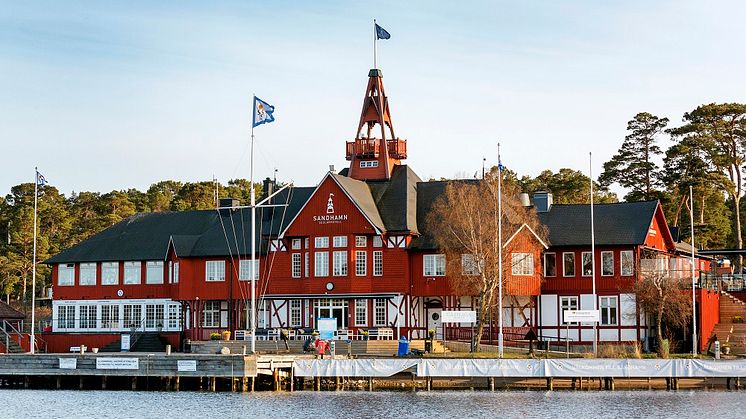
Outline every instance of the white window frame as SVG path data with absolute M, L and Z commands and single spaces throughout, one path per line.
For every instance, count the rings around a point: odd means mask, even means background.
M 164 261 L 146 261 L 146 284 L 164 284 Z
M 562 276 L 565 277 L 575 277 L 576 275 L 576 261 L 575 252 L 563 252 L 562 255 Z M 572 260 L 572 271 L 569 275 L 566 268 L 566 260 L 567 256 L 570 256 Z
M 606 326 L 614 326 L 618 325 L 619 307 L 618 300 L 618 296 L 602 296 L 599 298 L 600 302 L 599 304 L 600 310 L 600 324 Z M 604 313 L 606 316 L 606 322 L 604 322 Z M 613 300 L 613 306 L 610 304 Z
M 621 276 L 634 276 L 634 252 L 631 250 L 625 250 L 620 252 L 620 272 Z M 629 256 L 629 271 L 625 271 L 625 257 Z
M 569 310 L 578 310 L 579 298 L 576 296 L 560 296 L 560 302 L 559 306 L 560 310 L 560 325 L 565 326 L 569 324 L 564 321 L 564 311 Z M 577 325 L 577 322 L 570 322 L 569 325 Z
M 544 253 L 544 276 L 547 277 L 556 277 L 557 275 L 557 254 L 554 252 L 547 252 L 549 253 Z M 548 274 L 547 269 L 548 265 L 547 260 L 547 256 L 548 256 L 550 255 L 555 258 L 554 259 L 554 274 L 550 275 Z
M 379 327 L 386 326 L 387 324 L 386 307 L 387 309 L 387 300 L 384 298 L 376 298 L 374 301 L 374 326 Z
M 372 241 L 372 246 L 375 247 L 383 247 L 383 241 L 381 236 L 373 236 Z
M 309 279 L 310 275 L 310 252 L 304 252 L 304 277 Z
M 251 279 L 250 277 L 251 259 L 242 259 L 239 263 L 239 280 L 244 281 L 250 281 Z M 254 279 L 259 281 L 260 273 L 260 263 L 259 259 L 254 259 Z
M 314 277 L 329 277 L 329 252 L 327 251 L 314 252 Z
M 179 270 L 180 265 L 178 261 L 174 263 L 173 283 L 179 283 L 180 277 L 180 268 Z
M 445 276 L 445 270 L 446 262 L 444 254 L 428 254 L 423 256 L 423 275 L 428 277 L 437 276 Z
M 368 326 L 368 307 L 367 300 L 363 299 L 355 299 L 355 315 L 354 319 L 355 323 L 355 326 Z
M 202 311 L 202 327 L 209 328 L 219 328 L 221 324 L 221 311 L 222 305 L 220 300 L 212 300 L 208 301 L 205 301 Z
M 321 248 L 328 248 L 329 246 L 329 237 L 327 236 L 320 236 L 314 238 L 314 248 L 320 249 Z
M 302 300 L 298 299 L 290 300 L 289 327 L 301 327 L 302 323 Z
M 124 285 L 134 285 L 141 284 L 142 278 L 142 263 L 139 261 L 124 261 Z
M 346 248 L 348 244 L 347 236 L 334 236 L 333 239 L 333 247 L 336 248 Z
M 589 251 L 583 251 L 585 252 L 581 252 L 581 275 L 584 277 L 590 277 L 592 276 L 593 268 L 593 256 L 591 252 Z M 588 272 L 586 273 L 585 267 L 586 255 L 590 255 L 591 258 L 590 263 L 590 268 Z
M 58 286 L 75 286 L 75 263 L 64 263 L 62 264 L 58 264 Z
M 96 263 L 79 263 L 79 285 L 84 286 L 94 286 L 97 284 L 96 271 Z
M 601 275 L 604 276 L 614 276 L 615 271 L 614 262 L 614 252 L 612 251 L 602 251 L 601 254 Z M 605 259 L 610 256 L 611 260 L 611 272 L 607 274 Z
M 534 276 L 534 262 L 533 253 L 521 252 L 515 252 L 511 254 L 511 272 L 513 276 Z
M 102 304 L 101 307 L 101 329 L 116 330 L 121 329 L 120 312 L 119 313 L 120 304 Z
M 479 268 L 475 261 L 474 255 L 470 254 L 461 254 L 461 274 L 464 276 L 475 276 L 479 274 Z
M 93 329 L 97 329 L 98 306 L 94 304 L 85 304 L 78 306 L 78 328 L 88 330 Z
M 61 330 L 64 329 L 75 329 L 76 307 L 75 305 L 59 305 L 57 311 L 57 328 Z
M 291 242 L 291 249 L 294 250 L 300 250 L 301 248 L 301 239 L 299 238 L 293 238 Z
M 118 285 L 119 281 L 119 262 L 102 262 L 101 267 L 101 285 Z
M 301 268 L 302 260 L 301 253 L 292 253 L 291 258 L 291 272 L 292 278 L 301 278 Z
M 360 168 L 374 168 L 378 167 L 378 163 L 380 163 L 376 160 L 372 160 L 368 161 L 360 161 Z
M 383 251 L 379 250 L 377 251 L 373 251 L 373 276 L 383 276 Z
M 364 236 L 359 235 L 355 236 L 355 247 L 367 247 L 367 237 L 365 236 Z
M 225 281 L 225 260 L 209 260 L 205 262 L 205 282 L 220 282 Z
M 362 277 L 367 276 L 367 251 L 362 250 L 355 250 L 355 276 Z
M 333 276 L 348 276 L 348 262 L 347 251 L 333 251 Z

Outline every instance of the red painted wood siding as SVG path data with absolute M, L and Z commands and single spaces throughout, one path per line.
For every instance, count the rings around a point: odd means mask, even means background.
M 54 300 L 101 299 L 132 299 L 155 298 L 169 298 L 171 294 L 171 287 L 168 283 L 168 262 L 164 263 L 164 270 L 163 284 L 146 284 L 146 264 L 143 260 L 141 267 L 141 284 L 124 284 L 124 263 L 119 261 L 119 279 L 117 285 L 101 285 L 101 262 L 97 263 L 97 272 L 96 285 L 80 285 L 80 264 L 75 263 L 75 286 L 58 286 L 58 265 L 54 265 L 52 271 L 53 296 Z M 121 289 L 124 294 L 121 298 L 116 293 Z
M 590 252 L 590 247 L 552 247 L 545 253 L 555 253 L 557 257 L 557 275 L 553 277 L 546 277 L 542 285 L 541 294 L 552 294 L 557 293 L 566 295 L 570 292 L 580 294 L 591 293 L 593 286 L 591 276 L 582 276 L 582 252 Z M 621 276 L 620 251 L 633 250 L 634 264 L 637 265 L 637 250 L 632 246 L 608 247 L 604 246 L 595 248 L 596 278 L 596 290 L 600 293 L 617 293 L 631 290 L 635 279 L 635 276 Z M 614 256 L 614 276 L 602 276 L 601 253 L 605 251 L 612 251 Z M 563 255 L 567 252 L 575 253 L 575 275 L 570 277 L 563 276 Z

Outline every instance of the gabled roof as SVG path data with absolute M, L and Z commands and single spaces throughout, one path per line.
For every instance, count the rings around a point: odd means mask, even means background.
M 528 224 L 524 223 L 503 243 L 503 248 L 506 248 L 511 241 L 524 229 L 529 231 L 542 246 L 546 249 L 549 247 L 536 233 Z
M 20 320 L 25 319 L 25 315 L 4 302 L 0 301 L 0 319 L 5 320 Z
M 328 174 L 340 187 L 348 196 L 353 203 L 363 214 L 372 225 L 381 232 L 386 231 L 386 228 L 370 189 L 366 182 L 354 179 L 334 173 Z
M 418 183 L 423 181 L 406 165 L 398 165 L 394 167 L 390 181 L 367 181 L 388 233 L 404 232 L 419 234 L 417 212 Z
M 477 184 L 479 180 L 467 179 L 462 180 L 421 182 L 417 183 L 417 202 L 416 217 L 419 227 L 420 236 L 413 239 L 408 248 L 415 250 L 437 250 L 438 248 L 433 236 L 429 232 L 426 224 L 428 216 L 436 200 L 440 197 L 444 195 L 446 187 L 449 183 L 455 182 Z
M 640 245 L 644 244 L 658 207 L 658 201 L 643 201 L 594 205 L 595 245 Z M 540 221 L 548 227 L 549 233 L 548 241 L 554 246 L 587 246 L 591 245 L 590 222 L 590 206 L 586 204 L 558 204 L 552 205 L 549 212 L 538 213 Z

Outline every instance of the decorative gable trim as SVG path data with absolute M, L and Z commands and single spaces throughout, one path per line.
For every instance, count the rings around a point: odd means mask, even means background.
M 544 248 L 546 251 L 549 247 L 535 232 L 532 228 L 525 223 L 523 223 L 510 237 L 503 245 L 503 248 L 506 248 L 507 246 L 524 228 L 528 230 Z

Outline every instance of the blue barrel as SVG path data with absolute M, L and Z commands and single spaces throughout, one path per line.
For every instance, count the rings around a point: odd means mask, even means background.
M 402 357 L 408 355 L 410 347 L 410 343 L 405 336 L 402 336 L 399 341 L 398 352 L 397 356 Z

